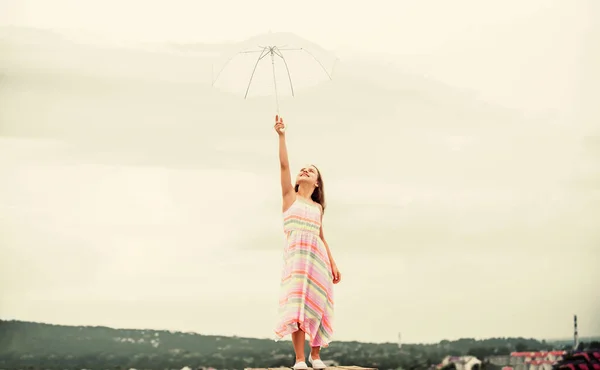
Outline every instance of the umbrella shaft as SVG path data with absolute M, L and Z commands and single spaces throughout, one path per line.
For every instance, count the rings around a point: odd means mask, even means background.
M 279 114 L 279 110 L 278 95 L 277 85 L 275 69 L 275 62 L 274 53 L 271 49 L 270 53 L 272 64 L 273 79 L 274 85 L 275 94 L 276 104 L 276 110 L 277 114 Z

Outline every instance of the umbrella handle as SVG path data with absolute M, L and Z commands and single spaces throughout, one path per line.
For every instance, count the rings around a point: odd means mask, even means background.
M 280 131 L 282 133 L 286 131 L 286 126 L 284 125 L 285 126 L 281 128 Z M 279 115 L 279 107 L 277 107 L 277 118 Z
M 281 128 L 280 132 L 284 133 L 286 130 L 286 126 L 285 126 Z M 277 115 L 279 115 L 279 111 L 278 110 Z

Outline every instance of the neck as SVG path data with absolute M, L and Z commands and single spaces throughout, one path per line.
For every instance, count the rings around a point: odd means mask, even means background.
M 315 187 L 310 185 L 304 184 L 300 184 L 298 190 L 297 195 L 301 197 L 306 199 L 310 199 Z

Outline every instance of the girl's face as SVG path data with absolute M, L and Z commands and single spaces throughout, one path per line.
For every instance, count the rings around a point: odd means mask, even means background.
M 297 184 L 306 183 L 311 185 L 316 186 L 318 182 L 318 173 L 317 169 L 313 166 L 312 165 L 308 165 L 308 166 L 303 167 L 299 172 L 297 176 L 296 181 Z

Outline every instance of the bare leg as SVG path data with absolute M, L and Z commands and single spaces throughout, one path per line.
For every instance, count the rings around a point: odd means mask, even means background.
M 311 358 L 314 360 L 320 359 L 320 347 L 311 347 Z
M 291 335 L 295 353 L 296 357 L 296 362 L 306 361 L 305 356 L 305 333 L 298 326 L 298 330 Z

